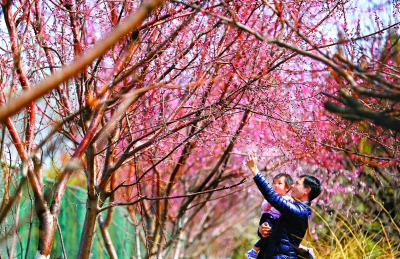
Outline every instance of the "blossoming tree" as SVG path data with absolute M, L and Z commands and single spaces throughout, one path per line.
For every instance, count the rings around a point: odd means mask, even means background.
M 49 258 L 57 226 L 58 216 L 68 181 L 77 175 L 82 176 L 88 193 L 85 221 L 80 239 L 78 258 L 89 258 L 97 225 L 110 258 L 117 257 L 108 229 L 115 206 L 126 206 L 138 230 L 148 258 L 180 258 L 213 252 L 218 259 L 232 251 L 220 248 L 231 242 L 236 224 L 245 218 L 249 209 L 258 205 L 251 192 L 247 192 L 243 159 L 249 152 L 257 151 L 267 170 L 277 169 L 292 171 L 301 168 L 325 168 L 319 176 L 327 186 L 327 192 L 335 192 L 340 184 L 329 180 L 334 176 L 356 177 L 360 166 L 369 165 L 378 176 L 393 185 L 399 173 L 387 174 L 397 166 L 398 120 L 397 102 L 398 80 L 398 35 L 394 32 L 388 33 L 396 24 L 377 29 L 367 35 L 350 34 L 348 28 L 358 28 L 346 18 L 353 5 L 351 1 L 169 1 L 152 0 L 144 1 L 6 1 L 2 3 L 0 116 L 2 123 L 2 161 L 5 185 L 0 217 L 1 223 L 18 203 L 23 187 L 27 182 L 34 195 L 35 211 L 40 223 L 36 258 Z M 58 174 L 50 200 L 45 200 L 44 174 L 49 163 Z M 17 236 L 19 226 L 17 221 L 11 229 L 12 236 Z M 13 179 L 17 186 L 15 192 L 9 191 Z M 358 120 L 362 123 L 349 123 L 345 119 Z M 338 30 L 330 31 L 329 26 L 337 26 Z M 343 118 L 326 112 L 325 108 Z

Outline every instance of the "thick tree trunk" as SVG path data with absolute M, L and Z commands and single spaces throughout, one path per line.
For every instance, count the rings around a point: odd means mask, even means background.
M 89 196 L 87 202 L 87 207 L 83 229 L 80 242 L 80 246 L 77 259 L 88 259 L 90 255 L 92 249 L 96 227 L 96 223 L 98 215 L 98 206 L 99 198 L 96 196 L 93 197 Z
M 51 214 L 49 210 L 47 210 L 38 215 L 39 221 L 39 233 L 38 250 L 36 254 L 35 259 L 45 259 L 50 258 L 50 255 L 52 247 L 53 239 L 56 228 L 55 220 L 53 215 Z

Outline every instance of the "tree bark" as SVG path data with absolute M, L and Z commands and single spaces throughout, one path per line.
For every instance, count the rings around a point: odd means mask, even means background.
M 98 219 L 99 224 L 104 243 L 108 253 L 110 259 L 118 259 L 118 257 L 116 251 L 109 233 L 108 228 L 109 224 L 107 224 L 108 215 L 106 221 L 104 221 L 100 215 Z M 108 213 L 112 213 L 111 214 L 113 213 L 109 211 Z
M 78 259 L 88 259 L 90 255 L 94 241 L 94 237 L 96 228 L 96 223 L 98 215 L 98 203 L 99 201 L 97 196 L 91 197 L 93 196 L 88 196 L 85 220 L 81 236 L 79 252 L 78 253 Z
M 39 219 L 39 233 L 38 250 L 35 259 L 50 258 L 50 256 L 53 240 L 54 235 L 56 228 L 54 216 L 52 215 L 48 209 L 37 215 Z

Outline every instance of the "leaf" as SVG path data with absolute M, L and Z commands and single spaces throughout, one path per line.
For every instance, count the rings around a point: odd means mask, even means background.
M 370 142 L 369 142 L 367 137 L 363 137 L 360 141 L 358 145 L 358 146 L 360 153 L 367 154 L 372 154 L 372 147 Z

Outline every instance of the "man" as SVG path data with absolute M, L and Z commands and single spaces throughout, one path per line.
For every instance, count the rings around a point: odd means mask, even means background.
M 272 229 L 265 225 L 260 226 L 259 230 L 259 234 L 264 237 L 269 236 L 269 240 L 267 246 L 261 248 L 257 258 L 260 259 L 297 259 L 296 251 L 305 234 L 308 227 L 308 223 L 311 213 L 310 202 L 320 194 L 322 189 L 320 181 L 315 177 L 308 175 L 304 175 L 300 176 L 293 186 L 291 195 L 295 202 L 292 203 L 284 199 L 276 193 L 269 183 L 259 171 L 257 164 L 257 158 L 254 154 L 249 156 L 246 162 L 253 176 L 257 186 L 264 197 L 274 208 L 281 212 L 281 217 L 276 222 Z

